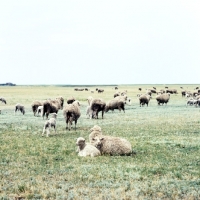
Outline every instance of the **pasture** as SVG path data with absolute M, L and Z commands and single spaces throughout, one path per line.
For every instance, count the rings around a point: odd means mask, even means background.
M 178 94 L 172 94 L 169 103 L 165 106 L 158 106 L 153 93 L 148 107 L 139 107 L 138 95 L 138 87 L 142 88 L 143 94 L 146 88 L 152 88 L 152 85 L 119 85 L 119 91 L 128 90 L 127 94 L 132 100 L 132 104 L 125 107 L 125 113 L 117 111 L 105 113 L 103 121 L 99 113 L 99 119 L 86 119 L 87 96 L 99 97 L 107 101 L 113 98 L 115 91 L 112 86 L 101 86 L 105 91 L 101 93 L 86 91 L 74 91 L 74 87 L 48 86 L 28 86 L 0 87 L 0 95 L 8 101 L 6 105 L 0 102 L 0 107 L 2 111 L 0 116 L 0 199 L 90 199 L 94 200 L 125 199 L 200 199 L 200 109 L 193 106 L 186 107 L 186 100 L 181 95 L 181 86 L 190 90 L 194 89 L 196 85 L 169 85 L 169 88 L 174 88 L 178 90 Z M 73 96 L 81 102 L 81 116 L 77 123 L 77 130 L 65 130 L 66 124 L 61 109 L 58 113 L 57 124 L 57 134 L 52 130 L 49 138 L 41 136 L 45 120 L 40 117 L 34 117 L 31 108 L 31 103 L 35 100 L 53 99 L 62 95 L 65 101 L 64 106 L 68 97 Z M 75 141 L 77 137 L 83 137 L 88 141 L 89 131 L 95 124 L 99 125 L 105 135 L 117 136 L 125 138 L 131 142 L 135 153 L 131 156 L 113 156 L 105 155 L 93 158 L 89 157 L 77 157 Z M 17 102 L 25 106 L 25 116 L 18 112 L 14 116 L 14 107 Z M 159 90 L 164 88 L 164 85 L 154 85 Z

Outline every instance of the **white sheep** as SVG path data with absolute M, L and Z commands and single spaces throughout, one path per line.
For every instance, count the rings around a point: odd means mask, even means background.
M 42 135 L 43 137 L 45 130 L 46 132 L 46 136 L 48 137 L 50 133 L 49 129 L 52 127 L 54 127 L 55 134 L 56 132 L 56 122 L 57 114 L 55 113 L 51 113 L 52 117 L 50 119 L 46 121 L 44 126 Z
M 84 138 L 82 137 L 78 137 L 80 138 L 77 138 L 76 144 L 78 147 L 78 155 L 81 156 L 85 157 L 88 156 L 94 157 L 96 156 L 100 156 L 101 154 L 99 150 L 94 146 L 88 143 L 86 143 Z
M 91 106 L 87 106 L 86 111 L 86 118 L 88 115 L 89 119 L 95 118 L 96 120 L 96 112 L 91 109 Z
M 38 117 L 40 113 L 41 117 L 42 117 L 43 113 L 43 106 L 38 106 L 36 113 Z

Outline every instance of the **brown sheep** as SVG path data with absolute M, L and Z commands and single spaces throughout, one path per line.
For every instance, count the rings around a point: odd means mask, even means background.
M 146 103 L 147 107 L 148 107 L 149 102 L 151 98 L 151 96 L 147 94 L 146 94 L 139 96 L 139 98 L 140 108 L 142 104 L 143 107 Z
M 66 125 L 66 129 L 68 128 L 69 131 L 71 128 L 72 123 L 74 120 L 75 124 L 75 129 L 76 131 L 76 127 L 77 121 L 81 115 L 80 108 L 79 109 L 80 104 L 79 101 L 75 101 L 71 104 L 67 104 L 63 111 L 63 114 L 66 121 L 67 127 Z
M 96 115 L 97 119 L 98 119 L 98 114 L 101 110 L 102 112 L 102 120 L 103 118 L 103 117 L 105 109 L 106 103 L 101 99 L 93 99 L 90 104 L 90 106 L 92 110 Z
M 73 97 L 69 97 L 67 100 L 67 104 L 72 104 L 75 100 L 76 99 L 72 96 Z
M 57 114 L 59 109 L 61 109 L 62 111 L 63 107 L 64 101 L 63 97 L 59 97 L 54 100 L 46 100 L 43 104 L 43 120 L 46 113 L 46 119 L 48 119 L 48 115 L 51 113 L 55 113 Z
M 43 102 L 39 101 L 38 102 L 37 100 L 33 102 L 32 105 L 31 105 L 34 116 L 35 116 L 35 115 L 37 112 L 37 110 L 39 106 L 43 106 Z
M 170 93 L 166 93 L 164 94 L 158 95 L 156 98 L 158 105 L 163 104 L 161 105 L 166 104 L 167 104 L 170 98 Z

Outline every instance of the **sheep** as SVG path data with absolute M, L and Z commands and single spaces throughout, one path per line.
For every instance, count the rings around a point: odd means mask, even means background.
M 91 90 L 91 93 L 94 93 L 94 90 Z
M 97 120 L 98 118 L 98 114 L 101 110 L 102 112 L 102 120 L 103 118 L 103 117 L 105 109 L 106 103 L 101 99 L 94 99 L 90 102 L 90 106 L 92 110 L 96 115 Z
M 116 85 L 114 89 L 117 90 L 118 90 L 118 87 Z
M 193 94 L 189 91 L 187 91 L 185 97 L 188 98 L 193 96 Z
M 98 89 L 98 93 L 103 93 L 104 91 L 104 89 Z
M 46 130 L 46 137 L 49 137 L 50 131 L 49 130 L 52 126 L 54 128 L 55 134 L 56 132 L 56 122 L 57 114 L 55 113 L 51 113 L 52 117 L 48 120 L 46 121 L 43 129 L 42 135 L 43 137 Z
M 93 99 L 92 95 L 91 97 L 90 95 L 87 99 L 89 106 L 90 104 Z
M 140 108 L 142 104 L 143 107 L 146 103 L 147 107 L 148 107 L 149 102 L 151 98 L 151 96 L 147 94 L 144 94 L 140 96 L 139 97 Z
M 150 91 L 152 93 L 156 93 L 156 90 L 154 89 L 148 89 L 147 92 Z
M 37 101 L 33 101 L 31 106 L 32 108 L 32 110 L 35 117 L 36 112 L 37 114 L 37 109 L 39 106 L 43 106 L 43 102 L 36 100 Z
M 96 125 L 94 125 L 90 130 L 89 140 L 91 144 L 92 138 L 93 138 L 97 136 L 101 136 L 102 134 L 102 130 L 100 126 Z
M 24 106 L 18 103 L 18 104 L 15 105 L 15 111 L 14 111 L 16 115 L 16 111 L 22 111 L 20 112 L 24 115 L 25 114 L 25 110 Z
M 39 116 L 40 113 L 42 117 L 43 111 L 43 106 L 39 106 L 37 109 L 36 114 L 37 112 L 37 116 Z
M 195 105 L 196 104 L 197 106 L 198 100 L 196 99 L 189 99 L 188 101 L 187 99 L 186 106 L 191 105 Z
M 141 89 L 143 88 L 138 88 L 139 91 L 143 90 Z
M 76 99 L 72 96 L 73 97 L 69 97 L 67 100 L 67 104 L 72 104 L 75 100 Z
M 165 94 L 158 95 L 156 98 L 158 105 L 162 104 L 163 106 L 164 103 L 167 104 L 170 98 L 170 93 L 163 93 Z
M 76 131 L 76 127 L 77 121 L 81 115 L 80 108 L 79 109 L 80 104 L 79 101 L 75 101 L 71 104 L 69 104 L 64 108 L 63 113 L 64 117 L 66 121 L 67 127 L 66 125 L 66 129 L 70 130 L 71 128 L 72 122 L 75 121 L 75 129 Z
M 85 87 L 85 91 L 88 91 L 90 89 L 86 88 Z
M 96 112 L 92 110 L 90 106 L 87 106 L 86 111 L 86 117 L 87 115 L 90 119 L 95 118 L 96 120 Z
M 168 89 L 167 88 L 166 93 L 174 94 L 178 94 L 177 90 L 175 89 Z
M 48 119 L 49 112 L 50 113 L 58 113 L 58 110 L 61 109 L 62 111 L 63 107 L 64 101 L 63 97 L 59 97 L 54 100 L 46 100 L 43 104 L 43 113 L 42 115 L 44 120 L 45 113 L 46 115 L 46 119 Z
M 183 98 L 184 97 L 186 96 L 186 91 L 182 91 L 181 93 Z
M 2 103 L 6 104 L 7 103 L 5 99 L 6 98 L 1 97 L 0 100 Z
M 78 150 L 78 156 L 82 156 L 84 157 L 89 156 L 93 157 L 100 156 L 101 154 L 99 150 L 94 146 L 88 143 L 86 143 L 84 138 L 82 137 L 78 137 L 80 138 L 77 138 L 76 144 L 78 147 L 77 152 Z
M 118 96 L 120 96 L 120 92 L 116 92 L 114 95 L 114 98 Z
M 96 136 L 91 138 L 90 143 L 96 147 L 96 148 L 100 150 L 102 156 L 104 154 L 115 155 L 131 155 L 132 151 L 132 147 L 130 142 L 123 138 L 108 136 L 102 135 L 98 135 Z
M 114 109 L 118 109 L 121 113 L 121 110 L 123 110 L 125 114 L 125 102 L 122 98 L 118 99 L 119 98 L 114 98 L 114 99 L 107 102 L 105 108 L 105 112 L 108 112 L 110 110 L 114 111 Z

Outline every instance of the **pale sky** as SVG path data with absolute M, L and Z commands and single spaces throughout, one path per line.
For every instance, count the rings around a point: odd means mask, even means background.
M 0 83 L 11 82 L 18 85 L 35 84 L 138 84 L 193 84 L 200 83 L 200 0 L 169 0 L 165 1 L 157 0 L 97 0 L 61 0 L 57 1 L 43 0 L 13 0 L 3 1 L 0 2 L 0 62 L 1 74 Z

